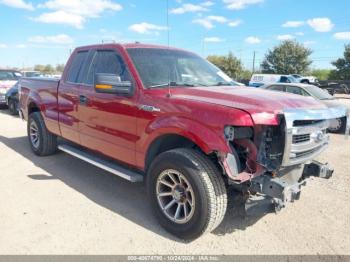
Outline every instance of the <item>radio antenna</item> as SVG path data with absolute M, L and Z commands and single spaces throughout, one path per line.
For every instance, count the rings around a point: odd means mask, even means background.
M 169 21 L 169 0 L 166 0 L 166 19 L 167 35 L 167 45 L 169 51 L 170 45 L 170 38 Z M 171 66 L 172 65 L 169 65 L 168 78 L 168 92 L 167 97 L 171 97 L 170 82 Z
M 167 44 L 169 48 L 170 42 L 170 37 L 169 22 L 169 0 L 167 0 L 166 3 L 166 19 L 167 35 Z

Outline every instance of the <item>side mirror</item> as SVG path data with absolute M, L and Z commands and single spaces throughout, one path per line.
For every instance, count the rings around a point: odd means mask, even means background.
M 113 74 L 97 73 L 99 74 L 95 74 L 95 78 L 94 85 L 96 92 L 101 93 L 106 93 L 124 95 L 131 95 L 133 87 L 131 81 L 121 81 L 121 80 L 120 76 Z

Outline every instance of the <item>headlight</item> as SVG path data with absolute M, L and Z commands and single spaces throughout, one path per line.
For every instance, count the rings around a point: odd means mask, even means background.
M 1 88 L 0 90 L 0 94 L 6 94 L 7 90 L 5 88 Z

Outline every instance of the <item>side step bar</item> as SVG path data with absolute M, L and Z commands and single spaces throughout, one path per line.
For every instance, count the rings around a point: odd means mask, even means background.
M 99 157 L 94 156 L 93 154 L 75 147 L 68 145 L 64 144 L 58 146 L 58 149 L 71 155 L 91 164 L 102 169 L 111 173 L 127 180 L 131 182 L 142 182 L 144 177 L 140 174 L 136 172 L 127 169 L 113 162 L 108 161 L 103 159 Z

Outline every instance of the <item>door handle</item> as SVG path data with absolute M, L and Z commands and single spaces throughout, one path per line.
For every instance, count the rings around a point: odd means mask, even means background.
M 86 96 L 80 95 L 79 98 L 79 103 L 82 105 L 87 105 L 88 99 Z
M 155 107 L 150 105 L 140 105 L 139 108 L 141 110 L 151 112 L 160 112 L 160 108 Z

